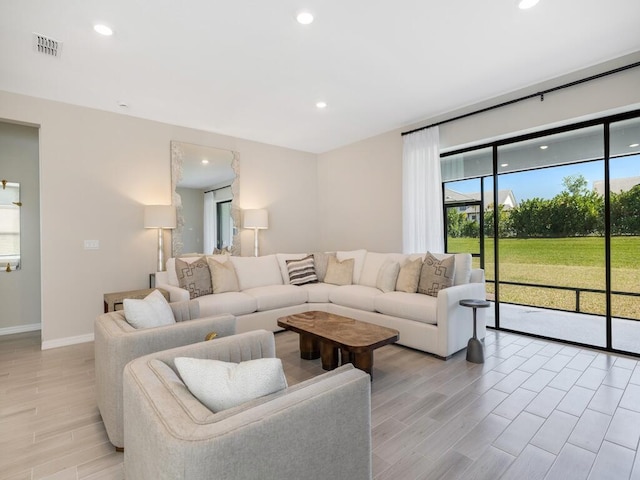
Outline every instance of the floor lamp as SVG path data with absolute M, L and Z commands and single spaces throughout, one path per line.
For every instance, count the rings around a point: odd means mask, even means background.
M 248 209 L 244 211 L 244 220 L 243 227 L 249 229 L 254 229 L 254 256 L 258 257 L 259 255 L 258 230 L 263 229 L 268 229 L 268 211 L 265 209 Z
M 176 208 L 171 205 L 146 205 L 144 213 L 144 228 L 157 228 L 158 232 L 158 258 L 157 271 L 165 271 L 164 250 L 163 233 L 163 229 L 172 229 L 176 228 Z

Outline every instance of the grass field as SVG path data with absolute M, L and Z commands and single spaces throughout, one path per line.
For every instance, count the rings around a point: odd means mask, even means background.
M 605 243 L 603 237 L 578 237 L 551 239 L 503 239 L 499 240 L 500 280 L 532 284 L 605 290 Z M 611 283 L 613 291 L 640 293 L 640 236 L 627 237 L 611 237 Z M 574 311 L 576 302 L 576 292 L 554 289 L 501 285 L 501 301 Z M 612 295 L 612 315 L 628 318 L 640 319 L 640 297 Z M 580 292 L 580 312 L 605 314 L 605 294 Z M 479 252 L 478 240 L 469 238 L 449 238 L 447 249 L 451 252 Z M 488 280 L 494 280 L 494 239 L 485 239 L 485 273 Z M 487 283 L 488 294 L 493 294 L 493 284 Z M 475 265 L 479 267 L 479 259 L 474 258 Z

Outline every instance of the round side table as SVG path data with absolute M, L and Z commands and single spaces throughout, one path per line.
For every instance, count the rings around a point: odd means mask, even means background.
M 477 323 L 476 318 L 477 312 L 477 308 L 486 308 L 490 306 L 490 302 L 485 300 L 475 299 L 464 299 L 459 301 L 459 305 L 466 307 L 473 308 L 473 337 L 469 339 L 468 343 L 466 360 L 473 363 L 484 363 L 484 356 L 483 345 L 477 337 Z

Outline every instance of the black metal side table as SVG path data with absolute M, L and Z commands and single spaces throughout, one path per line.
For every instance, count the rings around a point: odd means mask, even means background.
M 477 308 L 486 308 L 490 306 L 490 302 L 485 300 L 475 299 L 465 299 L 458 301 L 461 306 L 473 308 L 473 337 L 469 339 L 468 343 L 466 360 L 473 363 L 484 363 L 484 357 L 483 344 L 477 337 L 477 319 L 476 321 Z

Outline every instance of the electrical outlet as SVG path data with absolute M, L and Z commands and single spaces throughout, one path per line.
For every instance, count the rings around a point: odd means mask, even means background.
M 84 240 L 84 249 L 87 250 L 95 250 L 99 249 L 99 240 Z

